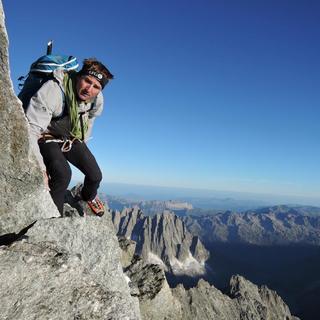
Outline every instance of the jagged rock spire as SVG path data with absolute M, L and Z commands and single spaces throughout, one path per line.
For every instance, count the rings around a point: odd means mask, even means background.
M 0 235 L 8 233 L 17 233 L 24 228 L 39 218 L 46 218 L 60 216 L 50 197 L 49 192 L 45 190 L 43 182 L 43 176 L 35 159 L 29 148 L 28 127 L 20 101 L 15 95 L 10 77 L 8 51 L 8 39 L 5 24 L 5 18 L 2 3 L 0 0 L 0 111 L 0 150 L 1 154 L 0 161 Z
M 112 214 L 113 222 L 117 231 L 117 234 L 131 239 L 137 242 L 136 253 L 140 255 L 150 262 L 160 264 L 167 270 L 175 274 L 185 274 L 192 275 L 205 273 L 205 269 L 204 265 L 209 256 L 208 252 L 204 247 L 198 237 L 193 237 L 187 230 L 183 221 L 176 215 L 168 211 L 152 216 L 145 216 L 138 208 L 126 209 L 121 212 L 115 210 Z

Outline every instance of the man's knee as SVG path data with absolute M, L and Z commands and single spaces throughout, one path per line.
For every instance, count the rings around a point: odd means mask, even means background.
M 92 183 L 100 183 L 102 180 L 102 173 L 99 167 L 95 168 L 95 170 L 93 170 L 87 175 L 86 176 L 87 179 Z
M 54 160 L 53 162 L 52 160 L 50 171 L 49 169 L 50 178 L 55 181 L 56 185 L 58 183 L 60 187 L 64 187 L 67 188 L 71 180 L 72 172 L 70 166 L 66 163 L 62 163 L 58 160 Z

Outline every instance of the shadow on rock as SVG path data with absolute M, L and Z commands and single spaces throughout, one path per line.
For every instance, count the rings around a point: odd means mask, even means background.
M 0 236 L 0 246 L 6 245 L 7 246 L 11 244 L 19 239 L 24 235 L 25 235 L 30 228 L 37 222 L 35 220 L 34 222 L 23 229 L 17 234 L 15 233 L 11 233 L 5 234 Z

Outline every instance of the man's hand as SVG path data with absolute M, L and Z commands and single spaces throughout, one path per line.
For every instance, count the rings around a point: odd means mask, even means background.
M 46 190 L 50 191 L 49 182 L 49 177 L 46 171 L 43 171 L 43 174 L 44 182 Z

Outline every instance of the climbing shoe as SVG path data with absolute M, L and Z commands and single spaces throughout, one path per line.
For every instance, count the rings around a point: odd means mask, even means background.
M 104 213 L 105 212 L 105 208 L 104 205 L 100 199 L 96 196 L 95 199 L 91 200 L 92 201 L 87 201 L 87 203 L 90 208 L 94 214 L 101 217 Z

